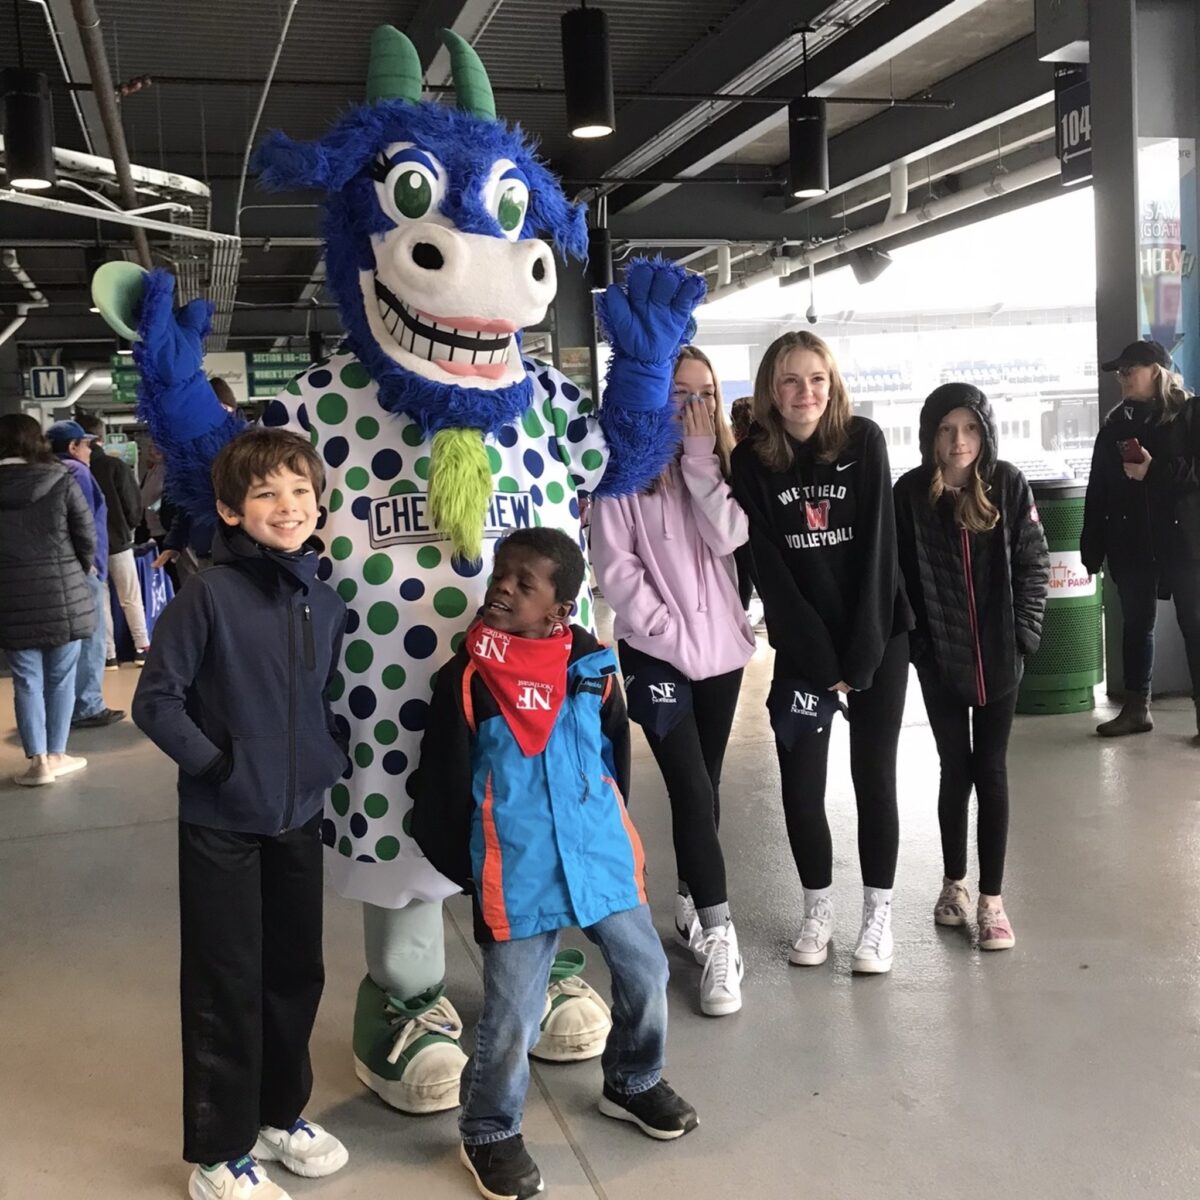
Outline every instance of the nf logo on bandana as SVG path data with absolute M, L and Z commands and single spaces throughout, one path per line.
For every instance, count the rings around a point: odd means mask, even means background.
M 653 703 L 676 703 L 676 685 L 670 681 L 658 684 L 651 684 L 649 689 Z
M 815 694 L 806 692 L 794 691 L 791 712 L 804 715 L 811 715 L 815 714 L 820 698 Z
M 504 663 L 511 640 L 509 636 L 487 628 L 481 627 L 479 637 L 472 647 L 474 654 L 481 659 Z
M 830 500 L 821 500 L 817 502 L 805 501 L 805 510 L 807 525 L 810 530 L 827 530 L 829 521 Z
M 550 712 L 552 708 L 552 687 L 548 684 L 520 680 L 518 686 L 518 691 L 515 705 L 518 710 L 527 711 L 541 711 Z

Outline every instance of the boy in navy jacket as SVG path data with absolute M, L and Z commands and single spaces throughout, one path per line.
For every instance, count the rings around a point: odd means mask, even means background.
M 135 723 L 179 766 L 179 847 L 185 1160 L 197 1164 L 187 1186 L 192 1200 L 286 1200 L 286 1193 L 268 1179 L 258 1160 L 277 1161 L 304 1177 L 329 1174 L 346 1163 L 347 1151 L 331 1134 L 301 1117 L 313 1084 L 307 1045 L 323 988 L 321 817 L 325 793 L 348 766 L 344 743 L 325 695 L 339 660 L 347 613 L 340 597 L 317 578 L 319 543 L 312 540 L 325 473 L 309 442 L 283 430 L 257 429 L 237 437 L 220 452 L 211 469 L 221 523 L 214 545 L 214 567 L 191 578 L 162 615 L 132 706 Z
M 584 577 L 584 557 L 570 537 L 558 530 L 535 528 L 511 533 L 497 550 L 483 609 L 458 652 L 439 672 L 414 789 L 413 835 L 433 866 L 474 896 L 476 933 L 484 955 L 484 1003 L 472 1056 L 462 1076 L 461 1156 L 483 1196 L 532 1197 L 543 1189 L 540 1172 L 523 1145 L 520 1126 L 529 1075 L 527 1053 L 538 1040 L 549 975 L 570 975 L 569 952 L 555 959 L 559 928 L 578 926 L 600 947 L 612 974 L 612 1031 L 602 1058 L 604 1080 L 600 1112 L 633 1123 L 656 1140 L 676 1139 L 697 1126 L 696 1112 L 661 1079 L 665 1053 L 667 964 L 645 900 L 643 850 L 624 803 L 629 770 L 628 722 L 613 653 L 582 628 L 565 624 Z

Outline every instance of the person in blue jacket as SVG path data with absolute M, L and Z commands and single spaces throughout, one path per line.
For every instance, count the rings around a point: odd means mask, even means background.
M 337 726 L 326 697 L 339 661 L 348 612 L 336 592 L 318 579 L 319 544 L 313 537 L 325 472 L 309 441 L 282 430 L 259 429 L 227 443 L 212 466 L 219 517 L 211 568 L 192 577 L 161 616 L 133 702 L 133 720 L 178 766 L 184 1158 L 195 1165 L 187 1185 L 191 1200 L 286 1200 L 286 1193 L 268 1180 L 260 1161 L 276 1161 L 306 1178 L 331 1174 L 348 1160 L 344 1145 L 302 1115 L 313 1085 L 308 1043 L 323 988 L 321 821 L 326 792 L 348 767 L 345 731 Z
M 434 867 L 474 896 L 475 932 L 484 956 L 484 1003 L 475 1048 L 461 1079 L 461 1158 L 484 1196 L 531 1197 L 543 1189 L 540 1171 L 524 1147 L 519 1127 L 530 1073 L 526 1055 L 538 1040 L 549 975 L 570 973 L 569 952 L 554 957 L 560 929 L 577 925 L 601 949 L 613 978 L 612 1030 L 603 1053 L 602 1114 L 634 1123 L 652 1139 L 672 1140 L 697 1127 L 696 1113 L 662 1078 L 667 1020 L 667 963 L 646 903 L 643 848 L 624 805 L 629 773 L 629 729 L 614 653 L 581 627 L 566 623 L 584 577 L 585 561 L 575 541 L 557 529 L 533 528 L 511 533 L 498 547 L 482 610 L 453 659 L 439 671 L 415 783 L 413 836 Z

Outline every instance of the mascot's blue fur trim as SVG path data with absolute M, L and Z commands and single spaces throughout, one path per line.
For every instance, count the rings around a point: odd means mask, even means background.
M 609 453 L 608 466 L 594 495 L 613 497 L 634 494 L 643 490 L 664 471 L 674 457 L 681 438 L 680 426 L 670 405 L 651 412 L 630 411 L 613 404 L 605 404 L 600 409 L 599 420 L 605 435 Z

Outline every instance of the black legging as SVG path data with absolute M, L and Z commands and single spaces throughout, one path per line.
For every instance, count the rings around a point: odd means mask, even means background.
M 664 738 L 643 730 L 664 779 L 672 809 L 672 831 L 679 879 L 686 881 L 697 909 L 722 905 L 728 900 L 725 864 L 718 837 L 720 810 L 719 790 L 721 773 L 743 674 L 742 669 L 691 683 L 692 709 Z M 622 674 L 636 675 L 640 666 L 656 660 L 622 641 L 618 645 Z
M 858 813 L 858 845 L 863 884 L 868 887 L 891 889 L 894 881 L 899 839 L 896 782 L 896 758 L 908 677 L 908 635 L 902 634 L 890 639 L 870 687 L 848 695 L 851 770 Z M 802 884 L 807 889 L 824 889 L 832 883 L 832 841 L 824 807 L 830 725 L 821 732 L 798 737 L 790 752 L 777 741 L 784 811 L 789 840 Z
M 1007 753 L 1017 697 L 1017 689 L 982 706 L 969 706 L 934 677 L 921 675 L 920 682 L 941 765 L 938 808 L 945 876 L 956 881 L 966 878 L 970 794 L 973 786 L 977 797 L 977 837 L 981 894 L 993 896 L 1001 895 L 1005 862 L 1009 807 Z

